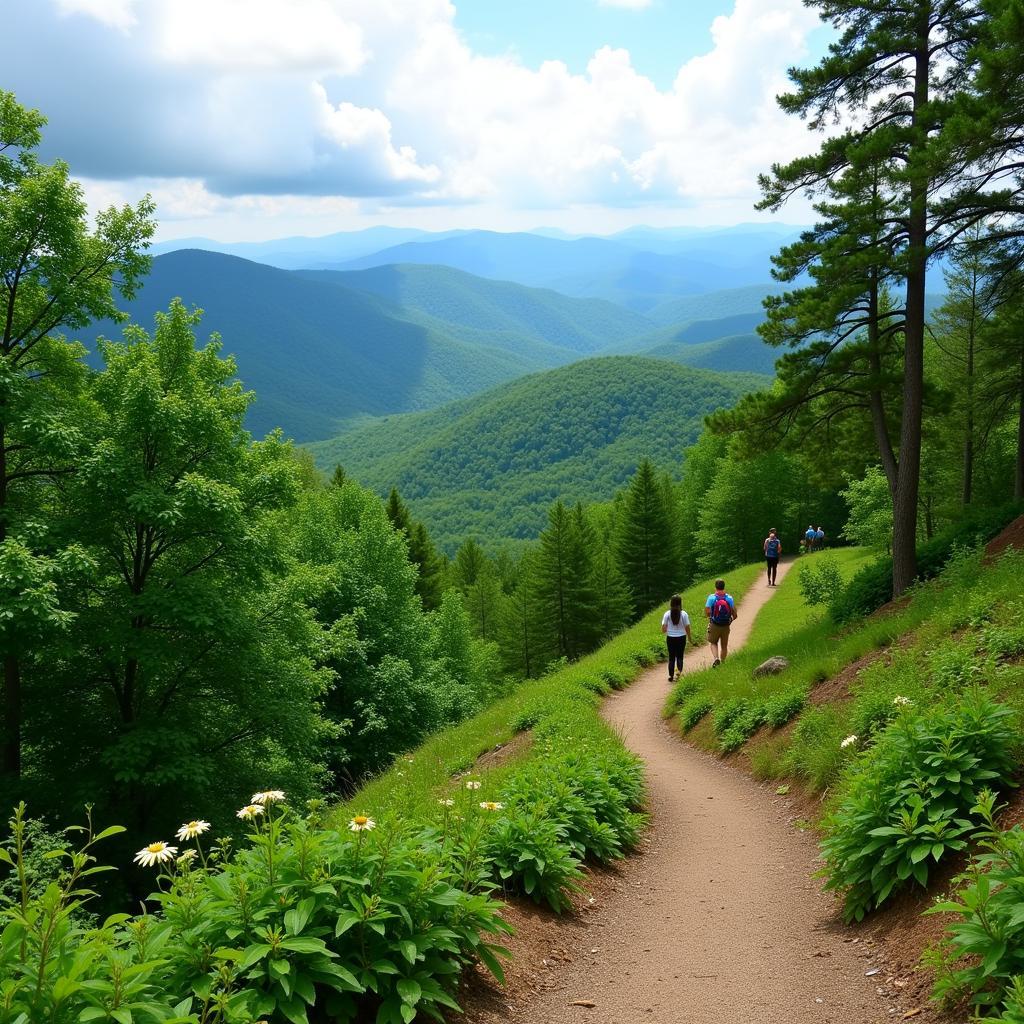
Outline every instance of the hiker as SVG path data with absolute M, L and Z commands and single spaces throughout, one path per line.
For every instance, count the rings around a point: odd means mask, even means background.
M 727 657 L 729 635 L 731 624 L 737 617 L 734 598 L 726 592 L 724 579 L 717 579 L 715 585 L 715 592 L 708 596 L 705 606 L 705 614 L 708 620 L 707 638 L 714 651 L 715 656 L 712 667 L 718 667 Z
M 815 531 L 815 550 L 822 550 L 824 546 L 825 534 L 820 524 Z
M 776 586 L 778 565 L 781 552 L 781 542 L 775 528 L 771 528 L 768 536 L 765 540 L 763 546 L 767 567 L 768 586 L 772 587 Z
M 805 550 L 809 555 L 814 549 L 817 535 L 815 527 L 810 524 L 804 536 L 805 540 Z
M 666 638 L 668 653 L 668 675 L 669 683 L 679 678 L 682 673 L 684 651 L 688 639 L 692 640 L 689 615 L 682 608 L 682 599 L 678 593 L 670 598 L 670 609 L 664 613 L 661 629 Z

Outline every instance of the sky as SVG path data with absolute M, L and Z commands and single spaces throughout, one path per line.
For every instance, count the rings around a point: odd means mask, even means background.
M 803 123 L 778 111 L 775 96 L 787 88 L 786 68 L 815 61 L 827 43 L 827 30 L 800 0 L 33 0 L 8 10 L 0 50 L 3 86 L 49 117 L 43 155 L 66 159 L 94 208 L 154 195 L 163 239 L 201 235 L 228 242 L 330 232 L 387 224 L 442 230 L 457 228 L 525 230 L 543 225 L 573 232 L 609 233 L 633 225 L 721 225 L 769 219 L 756 212 L 757 174 L 816 146 Z M 809 210 L 799 201 L 770 219 L 805 224 Z

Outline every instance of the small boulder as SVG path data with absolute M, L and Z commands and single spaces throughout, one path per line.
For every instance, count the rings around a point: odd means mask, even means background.
M 789 667 L 789 661 L 785 657 L 775 656 L 768 659 L 753 670 L 753 678 L 757 679 L 762 677 L 779 674 Z

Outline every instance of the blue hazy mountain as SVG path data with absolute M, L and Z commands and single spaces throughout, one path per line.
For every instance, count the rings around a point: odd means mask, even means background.
M 382 266 L 359 271 L 302 271 L 303 277 L 371 292 L 407 309 L 414 309 L 447 323 L 481 331 L 515 334 L 583 354 L 593 353 L 609 345 L 652 330 L 655 324 L 641 315 L 604 300 L 573 298 L 548 289 L 532 288 L 515 283 L 478 277 L 449 267 L 407 264 Z

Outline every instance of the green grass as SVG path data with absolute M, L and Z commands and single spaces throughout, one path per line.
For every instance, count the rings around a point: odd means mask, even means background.
M 898 611 L 841 628 L 832 623 L 826 613 L 806 606 L 798 588 L 798 561 L 758 617 L 747 646 L 718 668 L 694 673 L 676 687 L 666 702 L 665 715 L 677 717 L 685 731 L 710 716 L 710 740 L 723 752 L 738 748 L 764 723 L 776 727 L 786 720 L 784 702 L 792 699 L 789 717 L 798 719 L 791 736 L 761 742 L 751 752 L 751 768 L 759 778 L 796 778 L 814 792 L 836 785 L 856 749 L 863 749 L 894 715 L 894 698 L 905 698 L 923 706 L 937 702 L 942 695 L 981 682 L 999 700 L 1024 713 L 1024 605 L 1020 580 L 1024 577 L 1024 555 L 1011 553 L 992 565 L 983 565 L 979 553 L 956 555 L 938 579 L 915 587 L 908 604 Z M 886 656 L 864 666 L 851 684 L 848 696 L 830 703 L 799 708 L 797 698 L 871 652 L 887 649 Z M 830 552 L 846 581 L 872 557 L 859 548 Z M 752 671 L 762 661 L 775 654 L 788 658 L 791 666 L 781 674 L 754 681 Z M 857 735 L 857 747 L 841 748 L 843 738 Z M 709 731 L 701 730 L 701 742 L 708 742 Z M 1024 740 L 1019 757 L 1024 763 Z
M 473 768 L 480 756 L 527 729 L 532 730 L 533 743 L 522 751 L 522 758 L 541 758 L 555 743 L 613 743 L 621 746 L 621 740 L 597 714 L 602 695 L 626 686 L 646 667 L 664 658 L 665 644 L 659 626 L 664 609 L 659 607 L 590 655 L 540 679 L 524 682 L 510 695 L 466 721 L 437 733 L 414 751 L 398 760 L 389 770 L 365 785 L 354 798 L 339 806 L 333 814 L 339 824 L 355 813 L 367 813 L 380 817 L 437 817 L 437 800 L 462 785 L 453 777 Z M 472 774 L 482 782 L 480 800 L 493 799 L 518 760 L 512 759 Z M 730 588 L 739 599 L 755 580 L 762 566 L 750 565 L 730 572 Z M 714 583 L 704 580 L 683 592 L 684 605 L 694 618 Z
M 825 611 L 807 606 L 799 589 L 798 574 L 801 563 L 799 558 L 757 616 L 748 643 L 718 667 L 705 669 L 688 677 L 673 690 L 666 702 L 665 715 L 675 715 L 690 702 L 704 698 L 713 710 L 738 701 L 761 703 L 797 692 L 806 693 L 814 683 L 827 678 L 879 642 L 875 637 L 851 637 L 838 645 L 827 642 L 834 628 Z M 835 550 L 808 558 L 808 565 L 816 558 L 830 558 L 836 565 L 846 581 L 874 556 L 861 547 Z M 791 666 L 779 675 L 753 680 L 752 671 L 766 659 L 776 655 L 787 657 Z M 888 638 L 887 627 L 878 630 Z M 739 615 L 743 614 L 742 603 L 738 603 Z

